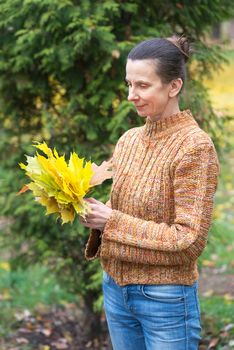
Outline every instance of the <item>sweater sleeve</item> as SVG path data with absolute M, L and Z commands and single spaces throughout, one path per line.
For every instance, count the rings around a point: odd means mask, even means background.
M 211 223 L 214 195 L 216 190 L 219 168 L 217 156 L 213 145 L 202 144 L 193 149 L 186 152 L 175 169 L 174 182 L 174 197 L 175 215 L 174 222 L 170 225 L 166 223 L 157 223 L 153 221 L 147 221 L 124 213 L 114 209 L 105 226 L 102 238 L 101 257 L 106 258 L 111 258 L 138 263 L 157 265 L 178 265 L 190 262 L 196 260 L 203 250 L 206 244 L 209 227 Z
M 97 229 L 91 229 L 90 232 L 87 244 L 86 243 L 85 254 L 85 258 L 88 260 L 94 260 L 94 259 L 99 257 L 100 256 L 101 240 L 102 235 L 102 231 Z M 109 199 L 105 204 L 109 207 L 111 208 L 111 202 Z

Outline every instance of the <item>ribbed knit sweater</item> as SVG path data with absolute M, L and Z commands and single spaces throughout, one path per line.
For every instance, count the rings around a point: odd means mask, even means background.
M 198 278 L 197 259 L 205 247 L 212 216 L 213 202 L 219 170 L 218 158 L 213 144 L 209 136 L 200 128 L 188 109 L 155 122 L 148 117 L 144 126 L 130 129 L 122 135 L 117 144 L 113 156 L 113 164 L 114 174 L 110 200 L 112 212 L 105 225 L 103 232 L 92 230 L 86 247 L 85 255 L 88 260 L 100 257 L 102 268 L 121 286 L 129 284 L 179 284 L 192 285 Z

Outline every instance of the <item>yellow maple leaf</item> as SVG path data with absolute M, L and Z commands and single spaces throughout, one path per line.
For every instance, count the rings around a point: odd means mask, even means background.
M 89 211 L 89 206 L 83 199 L 88 193 L 92 187 L 102 183 L 106 179 L 111 177 L 113 173 L 109 170 L 110 166 L 109 162 L 104 162 L 99 166 L 81 158 L 74 152 L 71 153 L 67 164 L 64 154 L 61 157 L 55 149 L 51 150 L 45 142 L 44 142 L 34 144 L 35 147 L 45 155 L 37 153 L 34 157 L 26 156 L 27 164 L 19 163 L 20 167 L 24 170 L 26 174 L 32 181 L 21 189 L 17 194 L 21 194 L 30 189 L 33 193 L 37 202 L 46 207 L 46 214 L 57 213 L 62 220 L 62 223 L 73 222 L 76 214 L 84 217 Z

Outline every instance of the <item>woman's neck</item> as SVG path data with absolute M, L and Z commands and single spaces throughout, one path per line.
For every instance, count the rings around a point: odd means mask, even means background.
M 157 121 L 162 121 L 162 120 L 180 112 L 179 103 L 178 105 L 178 100 L 176 97 L 176 100 L 170 100 L 163 112 L 154 116 L 149 116 L 149 117 L 152 122 Z

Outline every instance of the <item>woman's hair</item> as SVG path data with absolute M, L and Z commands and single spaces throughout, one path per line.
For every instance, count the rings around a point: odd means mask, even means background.
M 141 42 L 130 51 L 127 58 L 132 60 L 136 60 L 151 59 L 155 60 L 156 66 L 156 72 L 159 76 L 163 83 L 168 83 L 174 79 L 181 78 L 184 84 L 186 77 L 186 70 L 185 65 L 190 55 L 190 46 L 187 38 L 183 37 L 173 36 L 168 38 L 157 38 L 146 40 Z

